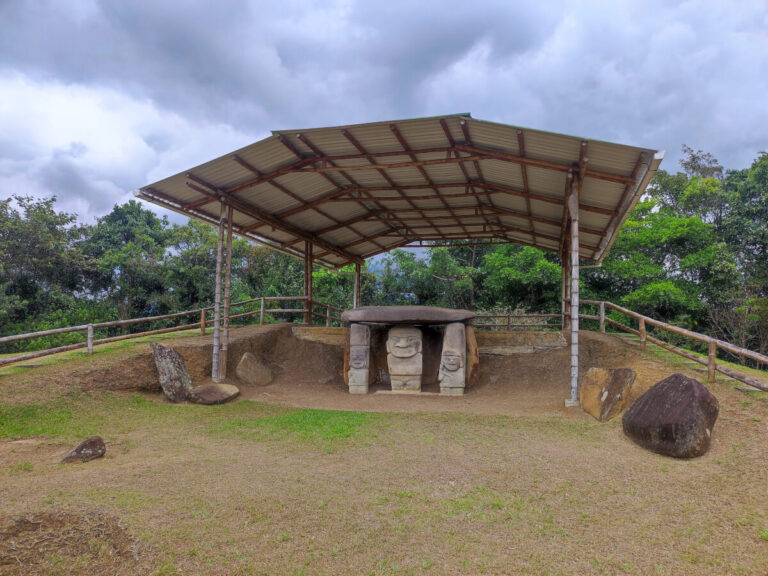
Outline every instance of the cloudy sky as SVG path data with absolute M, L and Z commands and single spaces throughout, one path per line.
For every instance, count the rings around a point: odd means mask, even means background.
M 662 168 L 675 172 L 682 143 L 713 153 L 728 168 L 743 168 L 768 147 L 768 3 L 764 0 L 682 2 L 664 1 L 499 1 L 453 2 L 425 0 L 226 1 L 126 0 L 0 0 L 0 199 L 15 194 L 59 197 L 58 207 L 90 222 L 131 197 L 132 190 L 268 136 L 270 129 L 305 128 L 471 111 L 475 118 L 667 150 Z

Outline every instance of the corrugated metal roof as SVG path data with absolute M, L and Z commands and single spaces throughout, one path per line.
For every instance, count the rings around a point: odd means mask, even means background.
M 422 240 L 447 242 L 463 239 L 518 242 L 556 251 L 560 250 L 569 172 L 580 188 L 580 255 L 586 260 L 601 261 L 613 242 L 619 228 L 659 166 L 662 156 L 652 150 L 477 120 L 466 114 L 323 128 L 272 132 L 270 137 L 140 189 L 136 195 L 176 211 L 215 224 L 223 206 L 233 206 L 235 233 L 301 257 L 307 241 L 314 244 L 313 256 L 326 265 L 337 266 L 363 259 L 391 248 Z

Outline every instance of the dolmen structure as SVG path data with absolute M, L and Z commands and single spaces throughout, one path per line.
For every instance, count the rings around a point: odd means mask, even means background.
M 388 387 L 393 391 L 418 393 L 423 387 L 439 383 L 440 393 L 446 395 L 460 395 L 477 380 L 479 372 L 479 357 L 477 344 L 471 322 L 475 315 L 472 311 L 422 306 L 387 306 L 381 307 L 361 307 L 342 313 L 342 320 L 350 323 L 345 354 L 344 375 L 351 394 L 367 394 L 370 386 L 376 384 Z

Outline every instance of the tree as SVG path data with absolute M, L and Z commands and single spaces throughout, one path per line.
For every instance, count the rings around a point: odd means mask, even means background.
M 184 226 L 173 226 L 168 239 L 169 250 L 165 265 L 166 272 L 164 283 L 174 294 L 174 306 L 179 309 L 189 309 L 194 307 L 212 304 L 214 299 L 218 234 L 216 229 L 209 224 L 190 219 Z M 247 241 L 234 237 L 232 245 L 231 274 L 233 290 L 233 297 L 238 292 L 238 298 L 248 299 L 251 295 L 247 287 L 245 276 L 251 248 Z
M 486 306 L 501 305 L 512 309 L 520 307 L 530 310 L 541 311 L 558 309 L 561 286 L 561 267 L 552 256 L 548 256 L 539 249 L 517 245 L 502 245 L 485 256 L 483 266 L 488 275 L 483 283 L 487 292 Z
M 116 205 L 110 213 L 98 220 L 89 239 L 84 244 L 84 250 L 94 261 L 96 269 L 89 280 L 92 294 L 104 298 L 114 306 L 120 319 L 124 319 L 153 314 L 161 314 L 173 309 L 174 299 L 173 291 L 166 289 L 164 267 L 167 245 L 171 237 L 167 218 L 159 218 L 136 201 L 132 200 L 122 205 Z
M 76 293 L 82 291 L 84 276 L 88 271 L 90 263 L 79 248 L 87 228 L 75 224 L 76 215 L 55 211 L 55 197 L 40 200 L 29 197 L 15 195 L 0 202 L 0 311 L 0 317 L 9 329 L 20 323 L 30 323 L 34 319 L 55 311 L 68 309 L 74 305 Z

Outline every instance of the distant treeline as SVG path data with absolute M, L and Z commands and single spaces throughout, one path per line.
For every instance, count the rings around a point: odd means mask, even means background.
M 581 272 L 582 298 L 610 300 L 648 316 L 706 333 L 764 353 L 768 351 L 768 154 L 763 154 L 747 169 L 726 171 L 711 155 L 685 147 L 681 173 L 658 172 L 645 197 L 630 215 L 602 267 Z M 117 206 L 93 225 L 78 225 L 75 215 L 56 211 L 55 198 L 38 200 L 19 195 L 0 202 L 0 336 L 78 324 L 163 314 L 212 304 L 213 300 L 217 233 L 212 226 L 192 220 L 183 226 L 172 225 L 135 201 Z M 365 305 L 407 303 L 489 310 L 560 311 L 560 263 L 556 255 L 528 247 L 505 245 L 429 248 L 424 256 L 397 249 L 364 270 L 361 296 Z M 297 259 L 236 239 L 232 248 L 232 302 L 259 296 L 301 295 L 303 263 Z M 336 272 L 315 268 L 314 293 L 317 300 L 345 308 L 351 307 L 353 272 L 350 266 Z M 0 352 L 43 347 L 68 341 L 63 337 L 5 347 Z

